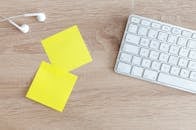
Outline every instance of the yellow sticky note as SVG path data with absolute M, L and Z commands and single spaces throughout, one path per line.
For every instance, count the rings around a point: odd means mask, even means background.
M 77 26 L 76 25 L 74 26 L 69 28 L 65 30 L 47 38 L 43 40 L 42 39 L 42 44 L 46 52 L 51 63 L 63 68 L 64 71 L 70 71 L 79 67 L 92 61 L 92 59 L 89 52 L 81 35 Z
M 40 66 L 30 87 L 26 95 L 26 97 L 30 99 L 40 103 L 56 110 L 62 112 L 67 102 L 72 90 L 75 83 L 77 79 L 77 76 L 74 75 L 67 72 L 65 72 L 53 65 L 45 62 L 43 61 Z

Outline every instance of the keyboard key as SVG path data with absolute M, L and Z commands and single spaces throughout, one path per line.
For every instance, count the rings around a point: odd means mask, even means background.
M 184 78 L 188 78 L 189 77 L 189 73 L 190 73 L 188 70 L 184 69 L 182 69 L 180 73 L 180 76 Z
M 131 22 L 139 24 L 140 23 L 140 19 L 136 17 L 132 17 L 131 20 Z
M 143 59 L 142 62 L 142 64 L 140 64 L 144 67 L 149 68 L 151 64 L 151 61 L 147 59 Z
M 157 31 L 150 29 L 148 33 L 148 37 L 152 38 L 156 38 L 158 34 L 158 31 Z
M 174 35 L 169 35 L 167 42 L 172 43 L 176 43 L 178 37 Z
M 130 63 L 132 58 L 133 57 L 129 54 L 123 53 L 121 53 L 120 58 L 120 60 L 126 62 Z
M 137 33 L 138 27 L 137 25 L 131 24 L 130 23 L 128 30 L 129 32 L 133 33 Z
M 188 47 L 196 49 L 196 40 L 189 40 L 188 43 Z
M 142 77 L 143 71 L 144 69 L 141 67 L 133 66 L 131 74 L 138 77 Z
M 163 31 L 165 31 L 169 32 L 171 29 L 172 28 L 166 25 L 163 25 L 162 28 Z
M 139 50 L 139 47 L 132 45 L 128 44 L 125 44 L 123 48 L 124 51 L 134 54 L 138 54 Z
M 161 64 L 160 62 L 153 61 L 151 67 L 151 69 L 159 71 Z
M 192 61 L 189 61 L 188 68 L 195 70 L 196 70 L 196 62 Z
M 117 71 L 123 73 L 129 74 L 131 69 L 131 65 L 121 62 L 119 62 L 117 67 Z
M 178 57 L 174 56 L 170 56 L 169 59 L 169 63 L 173 65 L 176 65 L 178 61 Z
M 142 36 L 146 36 L 148 31 L 148 29 L 144 27 L 140 27 L 138 33 L 138 35 Z
M 195 32 L 192 36 L 193 39 L 196 39 L 196 34 Z
M 142 25 L 146 26 L 150 26 L 151 22 L 150 22 L 146 20 L 142 20 L 141 23 Z
M 161 52 L 159 59 L 160 61 L 165 62 L 167 63 L 169 56 L 168 54 L 162 53 Z
M 190 77 L 190 79 L 195 80 L 196 80 L 196 72 L 191 72 Z
M 190 51 L 189 56 L 189 58 L 196 60 L 196 51 L 192 51 L 194 50 Z
M 182 46 L 186 46 L 187 44 L 187 39 L 183 37 L 179 37 L 177 44 Z
M 140 65 L 142 59 L 141 58 L 141 57 L 134 56 L 132 60 L 132 64 L 135 65 Z
M 171 66 L 171 69 L 170 73 L 177 76 L 179 74 L 180 70 L 180 68 L 178 67 L 173 66 L 172 68 Z
M 125 40 L 128 42 L 136 44 L 139 44 L 140 38 L 141 37 L 131 34 L 127 34 Z
M 192 36 L 192 33 L 188 31 L 182 31 L 182 35 L 189 38 Z
M 140 44 L 143 46 L 149 47 L 148 46 L 150 42 L 149 39 L 143 38 L 141 38 Z
M 161 27 L 161 24 L 157 23 L 152 23 L 152 27 L 158 29 L 162 28 Z
M 173 34 L 180 35 L 181 33 L 181 29 L 175 28 L 173 28 L 172 31 Z
M 152 59 L 157 60 L 159 56 L 159 52 L 153 51 L 151 51 L 150 54 L 149 58 L 150 57 Z
M 162 41 L 166 41 L 168 36 L 168 34 L 163 32 L 159 32 L 158 37 L 158 39 Z
M 152 40 L 150 44 L 150 48 L 154 49 L 158 49 L 160 45 L 160 42 L 158 41 Z
M 148 57 L 149 53 L 149 49 L 141 48 L 140 52 L 140 56 L 147 57 Z
M 196 82 L 195 82 L 188 80 L 178 77 L 163 73 L 160 73 L 158 77 L 158 81 L 165 84 L 172 85 L 174 87 L 175 87 L 187 90 L 188 92 L 188 90 L 190 91 L 194 91 L 194 92 L 196 91 L 196 87 L 194 86 L 196 86 Z
M 143 77 L 150 80 L 156 80 L 158 73 L 158 72 L 150 70 L 147 70 L 147 68 L 144 72 Z
M 189 50 L 185 48 L 181 48 L 179 54 L 180 56 L 187 57 L 189 52 Z
M 181 58 L 179 61 L 178 65 L 181 67 L 182 67 L 186 68 L 188 63 L 188 60 Z
M 169 48 L 169 45 L 164 43 L 163 42 L 160 46 L 160 50 L 166 52 L 168 52 Z
M 172 45 L 170 48 L 169 52 L 172 54 L 176 54 L 177 55 L 179 51 L 180 47 L 178 46 Z
M 164 64 L 162 64 L 161 69 L 162 72 L 168 73 L 170 69 L 170 65 Z

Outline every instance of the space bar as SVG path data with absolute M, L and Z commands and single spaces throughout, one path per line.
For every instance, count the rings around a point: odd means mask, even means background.
M 196 82 L 195 82 L 181 78 L 170 75 L 164 73 L 160 73 L 157 80 L 160 82 L 172 87 L 180 89 L 194 93 L 196 93 Z

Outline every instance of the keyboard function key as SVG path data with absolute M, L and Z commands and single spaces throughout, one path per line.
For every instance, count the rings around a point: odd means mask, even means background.
M 138 54 L 140 48 L 136 46 L 128 44 L 125 44 L 123 48 L 124 51 L 134 54 Z
M 142 19 L 141 24 L 145 26 L 150 26 L 151 22 L 147 20 L 143 20 Z
M 173 28 L 172 31 L 173 34 L 180 35 L 181 33 L 181 29 L 175 28 Z
M 189 38 L 192 36 L 192 33 L 188 31 L 182 31 L 182 35 Z
M 144 72 L 143 76 L 145 79 L 152 80 L 156 80 L 158 73 L 158 72 L 150 70 L 147 70 L 147 68 Z
M 162 64 L 161 69 L 162 72 L 168 73 L 171 67 L 171 66 L 166 64 Z
M 131 65 L 121 62 L 119 62 L 117 67 L 117 71 L 123 73 L 129 74 L 131 69 Z
M 141 67 L 133 66 L 131 73 L 133 75 L 137 77 L 142 77 L 144 69 Z
M 139 44 L 140 38 L 141 37 L 131 34 L 127 34 L 125 40 L 125 41 L 136 44 Z
M 157 23 L 154 23 L 153 21 L 152 26 L 153 28 L 160 29 L 161 28 L 161 24 Z
M 180 74 L 180 76 L 184 78 L 188 78 L 190 73 L 189 71 L 185 69 L 181 69 Z
M 123 53 L 121 53 L 120 58 L 120 60 L 126 62 L 130 63 L 132 58 L 133 57 L 129 54 Z
M 134 24 L 130 24 L 128 30 L 129 32 L 134 33 L 136 34 L 138 29 L 138 26 Z
M 162 28 L 163 31 L 165 31 L 169 32 L 171 29 L 171 27 L 166 25 L 163 25 Z
M 131 17 L 131 22 L 139 24 L 140 23 L 140 19 L 136 17 Z

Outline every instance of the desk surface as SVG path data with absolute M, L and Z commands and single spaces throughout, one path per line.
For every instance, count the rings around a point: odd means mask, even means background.
M 3 130 L 46 130 L 140 130 L 196 130 L 196 96 L 192 94 L 131 78 L 119 75 L 114 73 L 113 69 L 116 58 L 128 15 L 132 13 L 131 8 L 131 0 L 99 0 L 95 1 L 89 0 L 54 0 L 27 0 L 2 0 L 0 3 L 0 15 L 6 17 L 29 12 L 44 11 L 48 18 L 45 24 L 40 23 L 32 18 L 15 20 L 20 24 L 25 23 L 30 24 L 31 32 L 25 35 L 19 32 L 13 27 L 6 23 L 0 23 L 0 129 Z M 48 60 L 39 41 L 74 24 L 78 24 L 84 38 L 92 55 L 94 62 L 83 67 L 73 72 L 79 76 L 79 80 L 75 86 L 69 101 L 63 113 L 56 112 L 46 107 L 31 101 L 24 97 L 39 65 L 42 60 Z M 196 4 L 195 0 L 175 0 L 171 1 L 165 0 L 136 0 L 135 5 L 135 13 L 192 29 L 196 29 Z

